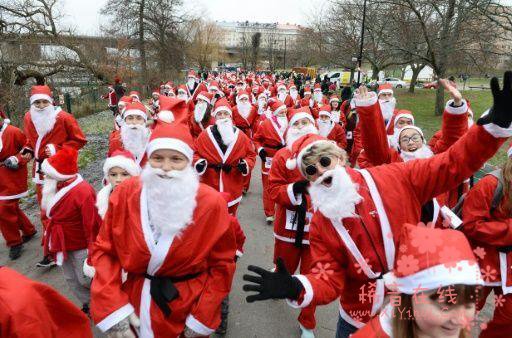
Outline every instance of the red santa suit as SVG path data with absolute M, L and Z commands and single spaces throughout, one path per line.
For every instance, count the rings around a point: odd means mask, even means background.
M 109 92 L 101 97 L 103 98 L 101 99 L 108 99 L 108 104 L 109 108 L 114 107 L 116 107 L 118 103 L 118 98 L 113 88 L 111 87 L 109 87 Z
M 19 207 L 19 199 L 28 195 L 26 161 L 21 157 L 20 152 L 26 143 L 26 138 L 21 130 L 8 124 L 4 115 L 4 122 L 0 127 L 0 226 L 0 230 L 5 240 L 8 248 L 22 243 L 22 238 L 20 232 L 25 236 L 29 237 L 33 235 L 36 231 L 33 225 L 24 213 Z M 15 170 L 9 169 L 3 165 L 3 162 L 11 157 L 18 165 L 18 169 Z
M 233 115 L 233 123 L 236 127 L 242 131 L 252 140 L 258 126 L 258 117 L 257 108 L 251 104 L 251 109 L 248 115 L 244 117 L 239 111 L 237 105 L 231 107 Z M 238 99 L 245 97 L 249 98 L 249 94 L 247 92 L 243 92 L 238 95 Z
M 340 296 L 340 317 L 352 325 L 360 329 L 380 309 L 384 295 L 384 287 L 380 276 L 393 268 L 396 249 L 395 245 L 400 228 L 405 223 L 417 224 L 420 217 L 421 206 L 442 192 L 453 188 L 481 167 L 487 160 L 493 156 L 506 139 L 497 136 L 511 135 L 511 131 L 500 128 L 492 123 L 484 126 L 475 126 L 447 151 L 425 160 L 391 164 L 358 171 L 347 168 L 347 172 L 357 187 L 363 201 L 355 206 L 357 217 L 345 218 L 341 221 L 330 220 L 319 212 L 314 213 L 310 228 L 312 263 L 319 271 L 329 270 L 329 278 L 325 279 L 319 278 L 314 274 L 298 277 L 304 286 L 304 296 L 294 306 L 304 307 L 310 304 L 328 304 Z M 300 139 L 294 143 L 294 154 L 317 142 L 315 139 L 303 140 L 303 144 L 298 143 Z M 362 289 L 375 291 L 376 297 L 364 302 L 359 301 L 359 294 Z M 357 106 L 370 107 L 378 101 L 374 97 L 367 100 L 356 100 Z
M 345 131 L 343 127 L 337 123 L 335 123 L 331 120 L 329 122 L 329 128 L 326 134 L 322 135 L 323 131 L 320 126 L 321 122 L 319 118 L 317 121 L 317 126 L 319 129 L 320 134 L 328 139 L 334 141 L 342 149 L 346 149 L 347 143 Z M 331 107 L 327 105 L 320 107 L 319 116 L 327 116 L 331 119 L 332 117 Z
M 48 337 L 61 338 L 75 337 L 80 338 L 93 338 L 89 318 L 66 298 L 48 285 L 31 280 L 12 269 L 7 267 L 0 267 L 0 323 L 0 338 L 25 337 L 44 338 Z

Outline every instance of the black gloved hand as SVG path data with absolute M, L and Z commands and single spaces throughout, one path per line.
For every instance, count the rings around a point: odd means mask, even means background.
M 251 295 L 246 297 L 247 302 L 252 303 L 250 302 L 272 299 L 287 299 L 297 300 L 304 287 L 296 277 L 291 276 L 284 265 L 282 258 L 278 257 L 276 264 L 277 268 L 275 273 L 268 271 L 256 266 L 250 265 L 248 266 L 248 270 L 254 272 L 260 276 L 244 274 L 243 280 L 254 283 L 255 284 L 247 284 L 243 285 L 243 291 L 255 291 L 259 293 Z
M 260 148 L 262 149 L 260 150 L 258 156 L 259 154 L 260 159 L 264 162 L 266 161 L 267 153 L 264 148 Z
M 309 184 L 309 181 L 307 180 L 303 180 L 293 183 L 293 192 L 296 196 L 297 195 L 308 192 L 307 191 L 307 188 Z
M 202 160 L 197 161 L 195 165 L 195 169 L 197 173 L 202 174 L 205 169 L 207 165 L 207 161 L 204 159 L 200 159 Z
M 247 175 L 249 170 L 249 168 L 246 161 L 244 159 L 240 159 L 240 160 L 237 166 L 238 170 L 244 175 Z
M 490 85 L 493 97 L 493 104 L 488 114 L 479 118 L 477 122 L 478 125 L 483 125 L 491 123 L 495 124 L 503 128 L 509 128 L 512 121 L 512 71 L 508 71 L 504 73 L 503 86 L 503 90 L 500 90 L 499 82 L 497 78 L 493 77 L 490 82 Z
M 10 156 L 12 157 L 7 158 L 3 163 L 5 167 L 11 170 L 16 170 L 19 168 L 19 164 L 17 158 L 14 156 Z

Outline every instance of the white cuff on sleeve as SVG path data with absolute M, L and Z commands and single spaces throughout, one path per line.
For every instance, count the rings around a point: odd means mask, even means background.
M 304 288 L 304 295 L 303 300 L 300 304 L 296 301 L 287 299 L 287 304 L 294 308 L 303 308 L 308 306 L 311 302 L 313 298 L 313 289 L 311 284 L 306 276 L 302 275 L 294 275 L 294 277 L 296 277 L 300 281 Z
M 7 158 L 16 164 L 19 164 L 18 158 L 15 156 L 9 156 L 11 157 Z
M 56 153 L 56 148 L 54 144 L 48 144 L 47 146 L 50 152 L 51 156 L 55 155 Z
M 96 325 L 102 332 L 105 332 L 121 321 L 126 318 L 134 312 L 134 309 L 132 305 L 128 303 L 120 308 L 113 312 Z
M 453 99 L 452 99 L 447 102 L 445 107 L 445 111 L 451 114 L 458 115 L 459 115 L 463 114 L 467 112 L 468 108 L 466 101 L 466 100 L 463 99 L 462 101 L 462 105 L 459 107 L 454 107 L 450 105 L 453 103 Z
M 185 325 L 188 327 L 199 334 L 203 336 L 208 336 L 212 334 L 215 330 L 208 327 L 203 324 L 196 319 L 193 315 L 189 314 L 186 319 Z
M 484 125 L 483 126 L 484 129 L 495 138 L 508 138 L 512 136 L 512 124 L 507 128 L 503 128 L 491 123 Z M 488 114 L 490 110 L 486 110 L 481 116 L 482 117 Z
M 239 250 L 236 250 L 236 256 L 240 258 L 241 257 L 243 256 L 243 252 Z
M 300 195 L 295 195 L 293 191 L 293 183 L 292 183 L 287 186 L 287 193 L 290 200 L 291 204 L 296 206 L 301 204 L 302 202 L 302 196 Z
M 370 97 L 369 98 L 362 100 L 358 99 L 356 95 L 354 98 L 354 100 L 356 107 L 366 107 L 374 105 L 376 103 L 377 103 L 378 98 L 376 94 L 377 93 L 371 92 L 369 93 Z

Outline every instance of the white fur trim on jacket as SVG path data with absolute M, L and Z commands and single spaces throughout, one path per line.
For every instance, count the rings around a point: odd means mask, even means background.
M 96 205 L 98 212 L 98 213 L 103 220 L 108 209 L 109 202 L 109 198 L 112 191 L 112 186 L 113 185 L 109 184 L 105 186 L 97 193 L 96 201 Z
M 466 101 L 467 100 L 462 100 L 462 105 L 458 107 L 453 107 L 452 104 L 454 102 L 453 98 L 446 103 L 445 110 L 446 111 L 451 114 L 458 115 L 460 115 L 465 113 L 468 111 L 468 107 Z
M 302 308 L 306 307 L 310 304 L 312 300 L 314 295 L 312 286 L 307 277 L 303 275 L 294 275 L 294 278 L 295 277 L 300 281 L 304 288 L 304 294 L 302 302 L 299 304 L 296 300 L 292 300 L 288 299 L 286 300 L 288 304 L 289 305 L 294 308 Z
M 56 152 L 56 148 L 54 144 L 47 144 L 46 148 L 47 147 L 49 149 L 50 153 L 51 156 L 55 155 L 57 151 Z
M 128 317 L 133 313 L 134 313 L 134 309 L 132 305 L 129 303 L 126 304 L 115 311 L 113 312 L 101 321 L 96 325 L 102 332 L 105 332 L 124 319 Z
M 124 156 L 119 155 L 117 156 L 113 156 L 106 159 L 103 168 L 103 172 L 105 179 L 108 175 L 109 170 L 115 167 L 121 168 L 125 170 L 132 176 L 136 176 L 140 174 L 141 167 L 134 161 L 129 158 Z
M 489 124 L 482 125 L 484 129 L 495 138 L 507 138 L 512 136 L 512 124 L 507 128 L 503 128 L 499 126 L 492 123 L 489 123 Z M 489 111 L 488 109 L 487 111 L 483 113 L 481 117 L 486 115 L 490 112 Z

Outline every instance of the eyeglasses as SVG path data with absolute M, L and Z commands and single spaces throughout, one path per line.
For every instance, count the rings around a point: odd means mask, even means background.
M 305 169 L 306 174 L 310 176 L 312 176 L 316 174 L 318 170 L 317 169 L 316 165 L 308 165 Z M 329 157 L 325 156 L 320 158 L 319 162 L 322 167 L 325 168 L 329 167 L 331 164 L 331 160 Z
M 418 142 L 422 140 L 422 137 L 420 135 L 416 134 L 410 137 L 404 137 L 400 139 L 400 143 L 404 143 L 407 144 L 412 140 L 414 142 Z

